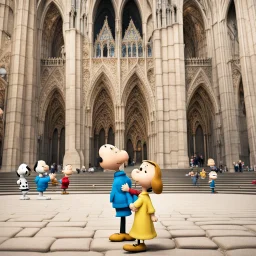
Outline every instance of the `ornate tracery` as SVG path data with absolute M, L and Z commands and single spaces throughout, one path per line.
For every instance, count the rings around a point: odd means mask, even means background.
M 125 32 L 124 37 L 122 43 L 122 57 L 143 57 L 144 55 L 143 42 L 142 37 L 141 37 L 139 32 L 135 26 L 133 20 L 131 19 L 128 27 L 126 31 Z
M 111 30 L 108 24 L 108 18 L 106 17 L 102 28 L 99 34 L 98 34 L 94 44 L 94 56 L 98 58 L 101 57 L 115 57 L 115 42 L 111 32 Z

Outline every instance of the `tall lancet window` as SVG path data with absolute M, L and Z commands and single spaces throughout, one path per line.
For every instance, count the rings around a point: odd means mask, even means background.
M 96 38 L 94 45 L 95 51 L 94 56 L 99 58 L 100 57 L 115 57 L 115 42 L 113 37 L 109 26 L 107 16 L 102 27 L 102 28 Z
M 143 47 L 143 41 L 138 30 L 136 28 L 134 24 L 132 18 L 126 31 L 125 32 L 122 44 L 122 57 L 143 57 L 144 54 L 142 53 L 144 52 Z

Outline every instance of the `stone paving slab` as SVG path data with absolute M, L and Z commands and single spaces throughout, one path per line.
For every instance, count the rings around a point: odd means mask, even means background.
M 256 205 L 255 196 L 247 195 L 218 195 L 214 196 L 206 194 L 198 194 L 195 202 L 193 194 L 168 194 L 156 195 L 152 194 L 151 200 L 157 212 L 157 216 L 160 220 L 154 225 L 159 237 L 145 242 L 150 249 L 142 255 L 176 255 L 180 256 L 193 255 L 197 256 L 203 253 L 202 245 L 207 247 L 207 242 L 214 242 L 207 237 L 200 237 L 199 235 L 211 232 L 215 235 L 223 230 L 227 233 L 224 234 L 234 238 L 255 238 L 256 223 Z M 51 195 L 53 200 L 43 201 L 36 200 L 37 195 L 31 195 L 31 201 L 20 201 L 18 196 L 0 196 L 0 215 L 5 221 L 0 222 L 0 232 L 2 227 L 9 228 L 24 228 L 13 238 L 1 237 L 3 244 L 13 239 L 28 239 L 33 242 L 35 238 L 46 239 L 59 239 L 52 241 L 58 245 L 58 240 L 64 240 L 91 239 L 90 251 L 79 251 L 83 256 L 93 252 L 93 242 L 99 240 L 98 244 L 106 254 L 114 250 L 120 253 L 117 255 L 127 255 L 122 249 L 122 243 L 112 243 L 108 241 L 108 232 L 113 233 L 119 232 L 120 222 L 120 218 L 115 218 L 115 211 L 109 201 L 109 195 L 85 195 L 70 195 L 66 197 L 56 194 Z M 173 242 L 179 239 L 192 239 L 194 238 L 198 241 L 192 243 L 191 249 L 187 240 L 188 249 L 177 249 L 178 245 Z M 203 256 L 224 254 L 223 249 L 218 248 L 220 252 L 215 249 L 206 249 Z M 56 255 L 63 256 L 76 256 L 71 247 L 70 251 L 55 251 Z M 128 233 L 134 221 L 134 213 L 126 219 L 126 229 Z M 25 256 L 30 256 L 25 247 L 28 243 L 23 243 L 23 248 L 19 250 L 16 247 L 15 250 Z M 172 233 L 178 232 L 179 235 L 191 235 L 188 237 L 175 237 L 175 240 L 169 239 Z M 215 222 L 213 225 L 206 225 L 198 226 L 193 222 L 211 222 Z M 45 253 L 39 254 L 42 255 L 55 255 L 48 249 Z M 238 234 L 249 234 L 253 235 L 246 237 Z M 32 252 L 34 256 L 38 254 L 38 250 Z M 96 237 L 103 236 L 101 232 L 107 234 L 106 237 Z M 19 221 L 29 219 L 30 216 L 32 221 Z M 216 224 L 216 221 L 220 223 L 221 221 L 226 224 Z M 45 237 L 37 235 L 45 233 Z M 64 244 L 64 246 L 72 246 L 72 244 Z M 162 224 L 171 223 L 172 224 L 166 226 Z M 199 251 L 192 246 L 198 246 Z M 214 237 L 213 239 L 226 237 Z M 234 233 L 239 236 L 233 237 Z M 0 249 L 0 252 L 7 252 Z M 206 243 L 203 239 L 208 239 Z M 255 249 L 249 247 L 245 249 Z M 8 211 L 2 211 L 3 208 Z M 109 246 L 117 246 L 114 248 Z M 102 256 L 102 252 L 98 254 Z
M 229 236 L 246 237 L 251 237 L 256 236 L 256 234 L 253 233 L 248 231 L 240 230 L 208 230 L 206 233 L 208 237 L 212 238 L 213 237 L 225 237 Z
M 256 248 L 256 237 L 234 237 L 231 236 L 227 237 L 214 237 L 213 240 L 218 246 L 225 250 L 241 249 L 250 248 Z
M 70 219 L 70 217 L 65 217 L 57 216 L 55 217 L 49 221 L 53 222 L 68 222 Z
M 246 225 L 243 227 L 245 227 L 255 232 L 256 232 L 256 225 Z
M 246 221 L 236 220 L 226 221 L 222 221 L 216 220 L 218 221 L 209 221 L 195 222 L 195 224 L 200 226 L 205 225 L 256 225 L 256 221 L 248 221 L 244 220 Z
M 167 230 L 171 231 L 169 230 L 202 230 L 202 228 L 198 226 L 194 225 L 187 225 L 189 226 L 183 225 L 172 225 L 174 226 L 169 226 L 168 225 Z
M 203 225 L 199 227 L 205 230 L 247 230 L 247 228 L 243 226 L 235 225 Z
M 231 250 L 226 252 L 225 256 L 255 256 L 256 254 L 256 249 L 238 249 L 236 250 Z
M 103 254 L 102 253 L 94 252 L 85 252 L 87 251 L 79 252 L 72 252 L 72 254 L 71 255 L 70 251 L 64 252 L 65 251 L 53 252 L 44 253 L 30 252 L 17 252 L 11 251 L 13 252 L 5 251 L 0 251 L 0 256 L 103 256 Z
M 0 237 L 13 237 L 23 229 L 19 227 L 1 227 L 0 230 Z
M 185 218 L 177 217 L 159 217 L 159 221 L 162 221 L 160 222 L 165 221 L 185 221 Z
M 55 240 L 55 238 L 48 237 L 46 238 L 37 238 L 31 237 L 33 238 L 28 237 L 30 238 L 13 238 L 9 239 L 1 244 L 0 245 L 0 251 L 27 251 L 42 252 L 48 252 L 52 244 Z
M 5 241 L 9 239 L 9 237 L 0 237 L 0 244 L 1 244 Z
M 47 227 L 84 227 L 86 226 L 86 222 L 49 222 L 47 225 Z
M 90 247 L 90 244 L 92 240 L 91 238 L 66 238 L 64 239 L 59 239 L 55 241 L 52 245 L 50 249 L 52 251 L 89 251 Z
M 83 229 L 79 230 L 70 230 L 66 229 L 66 230 L 61 229 L 57 230 L 45 228 L 42 228 L 36 235 L 36 237 L 46 237 L 65 238 L 92 238 L 95 232 L 92 230 L 87 230 Z
M 53 217 L 49 216 L 45 215 L 46 216 L 36 216 L 32 215 L 34 216 L 24 216 L 16 218 L 10 219 L 9 218 L 8 222 L 40 222 L 44 220 L 50 219 Z
M 104 240 L 100 238 L 94 238 L 92 242 L 90 248 L 90 250 L 95 251 L 102 252 L 110 250 L 118 250 L 122 249 L 124 244 L 132 244 L 136 243 L 133 241 L 130 242 L 126 241 L 122 242 L 115 243 L 117 242 L 111 242 L 107 240 Z M 150 240 L 145 241 L 145 243 L 147 246 L 149 250 L 166 250 L 175 248 L 175 246 L 174 242 L 170 239 L 156 239 L 158 238 Z
M 174 238 L 179 237 L 202 237 L 206 236 L 205 231 L 203 230 L 171 230 L 168 232 L 170 232 L 172 237 Z
M 41 229 L 39 228 L 24 228 L 22 231 L 15 235 L 17 236 L 14 237 L 32 237 Z
M 192 249 L 194 250 L 186 249 L 180 249 L 164 250 L 160 251 L 162 252 L 156 251 L 152 251 L 149 249 L 148 251 L 141 253 L 137 253 L 133 255 L 140 256 L 223 256 L 223 254 L 216 250 L 198 250 Z M 106 252 L 105 256 L 123 256 L 132 255 L 134 254 L 130 254 L 122 250 L 112 250 Z
M 42 228 L 46 226 L 47 224 L 47 222 L 0 222 L 0 229 L 2 229 L 4 227 L 20 227 L 24 228 L 28 227 L 37 228 Z
M 170 226 L 176 226 L 178 225 L 183 226 L 194 225 L 194 223 L 190 221 L 161 221 L 162 225 L 167 226 L 165 227 Z
M 216 221 L 216 218 L 214 217 L 210 218 L 206 217 L 202 218 L 204 217 L 201 218 L 197 217 L 197 218 L 195 217 L 191 217 L 193 218 L 188 218 L 187 221 L 197 222 L 206 221 Z M 217 218 L 218 221 L 229 221 L 233 219 L 230 218 Z
M 175 242 L 177 246 L 177 248 L 184 249 L 218 249 L 218 246 L 212 241 L 208 238 L 204 237 L 189 237 L 187 238 L 175 238 Z
M 4 222 L 12 218 L 10 217 L 12 216 L 1 216 L 0 214 L 0 222 Z
M 116 232 L 116 230 L 97 230 L 94 235 L 94 238 L 110 238 L 108 237 Z M 167 238 L 167 239 L 171 238 L 171 233 L 166 230 L 160 229 L 156 229 L 157 237 L 160 238 Z

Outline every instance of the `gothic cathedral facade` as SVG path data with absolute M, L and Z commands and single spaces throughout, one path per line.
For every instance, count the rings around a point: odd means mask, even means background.
M 0 157 L 1 171 L 14 171 L 22 161 L 32 166 L 40 158 L 50 163 L 71 164 L 76 168 L 89 164 L 97 166 L 98 148 L 107 142 L 127 151 L 130 161 L 138 163 L 146 159 L 155 160 L 163 169 L 188 168 L 190 155 L 200 154 L 206 159 L 210 157 L 215 159 L 216 163 L 226 165 L 232 170 L 232 163 L 241 159 L 247 165 L 256 165 L 256 0 L 65 0 L 2 0 L 0 6 Z

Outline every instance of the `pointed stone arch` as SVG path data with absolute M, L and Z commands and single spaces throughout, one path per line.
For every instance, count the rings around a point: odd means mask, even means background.
M 184 39 L 185 49 L 184 47 L 185 54 L 185 58 L 203 57 L 203 58 L 207 57 L 207 46 L 206 33 L 205 31 L 208 26 L 207 19 L 204 12 L 203 13 L 202 7 L 197 1 L 193 0 L 191 1 L 185 1 L 183 7 L 183 29 Z
M 40 41 L 39 39 L 40 45 L 40 55 L 41 59 L 45 59 L 51 57 L 61 57 L 61 50 L 65 43 L 63 31 L 63 24 L 64 18 L 63 5 L 57 1 L 54 0 L 47 2 L 45 7 L 42 2 L 39 6 L 37 14 L 40 18 L 39 27 L 40 34 L 39 35 Z
M 126 1 L 121 1 L 121 2 L 120 8 L 118 14 L 119 18 L 123 20 L 123 13 L 125 6 L 129 0 L 124 0 Z M 144 17 L 143 16 L 142 7 L 139 0 L 133 0 L 134 4 L 135 3 L 140 15 L 141 20 L 143 20 Z
M 106 87 L 111 97 L 112 101 L 117 98 L 116 91 L 111 81 L 115 81 L 115 80 L 105 66 L 106 65 L 102 65 L 92 79 L 91 84 L 91 86 L 87 94 L 86 98 L 87 108 L 91 108 L 89 107 L 94 105 L 93 104 L 98 93 L 101 89 L 102 88 L 98 85 L 102 84 Z
M 91 0 L 91 8 L 89 9 L 93 10 L 92 13 L 91 18 L 91 22 L 94 23 L 95 18 L 97 11 L 98 8 L 102 0 Z M 118 13 L 117 9 L 117 7 L 118 9 L 117 4 L 115 0 L 110 0 L 112 4 L 115 14 L 116 19 L 118 14 Z
M 146 97 L 146 103 L 149 113 L 153 112 L 155 109 L 155 105 L 153 100 L 154 98 L 152 90 L 148 84 L 144 82 L 146 82 L 141 72 L 138 72 L 139 69 L 140 68 L 135 66 L 129 73 L 129 75 L 127 75 L 127 77 L 122 83 L 125 85 L 121 93 L 121 104 L 124 105 L 126 104 L 127 100 L 128 97 L 133 88 L 137 85 L 143 93 L 144 97 Z
M 39 138 L 40 136 L 39 145 L 39 154 L 40 158 L 44 159 L 48 162 L 52 163 L 53 159 L 56 164 L 62 164 L 64 155 L 63 152 L 65 152 L 65 148 L 60 148 L 60 145 L 65 147 L 65 135 L 63 138 L 63 132 L 65 132 L 65 102 L 60 90 L 54 87 L 47 96 L 47 100 L 44 102 L 42 114 L 42 118 L 39 123 Z
M 135 74 L 129 81 L 123 93 L 122 99 L 122 103 L 125 107 L 125 145 L 128 145 L 128 140 L 132 143 L 134 151 L 134 155 L 133 159 L 130 159 L 130 163 L 134 159 L 136 163 L 136 158 L 141 159 L 141 156 L 148 155 L 141 152 L 142 149 L 136 149 L 139 140 L 143 146 L 144 143 L 148 144 L 148 137 L 150 126 L 150 122 L 149 107 L 147 98 L 147 94 L 143 91 L 138 78 Z
M 94 100 L 92 101 L 91 120 L 91 133 L 90 135 L 93 141 L 91 151 L 92 153 L 91 158 L 91 162 L 98 166 L 97 160 L 99 148 L 105 143 L 107 143 L 108 139 L 108 133 L 111 126 L 114 134 L 115 132 L 115 113 L 114 104 L 106 85 L 100 84 L 97 86 L 100 88 L 94 96 Z M 104 139 L 100 138 L 102 130 L 104 131 Z
M 214 92 L 211 85 L 211 82 L 210 82 L 208 77 L 202 68 L 199 68 L 198 72 L 197 73 L 194 77 L 189 86 L 189 89 L 187 93 L 187 109 L 189 105 L 192 98 L 199 86 L 201 86 L 205 89 L 209 96 L 212 102 L 214 107 L 214 111 L 216 114 L 219 113 L 219 105 L 214 94 Z
M 55 91 L 58 91 L 61 97 L 61 102 L 65 110 L 65 97 L 63 91 L 58 87 L 61 87 L 57 85 L 58 82 L 55 78 L 53 83 L 47 83 L 47 84 L 43 89 L 40 94 L 38 105 L 39 105 L 38 113 L 39 121 L 44 121 L 45 119 L 45 114 L 51 98 Z
M 205 85 L 200 82 L 195 88 L 192 93 L 187 105 L 188 142 L 188 154 L 191 156 L 195 154 L 203 155 L 204 159 L 210 156 L 213 157 L 217 155 L 213 146 L 215 142 L 215 126 L 216 128 L 215 119 L 216 113 L 215 109 L 214 102 L 210 96 L 209 91 Z M 199 133 L 199 136 L 197 130 L 200 125 L 202 132 Z M 198 152 L 202 150 L 205 152 Z M 201 145 L 203 142 L 203 146 Z

